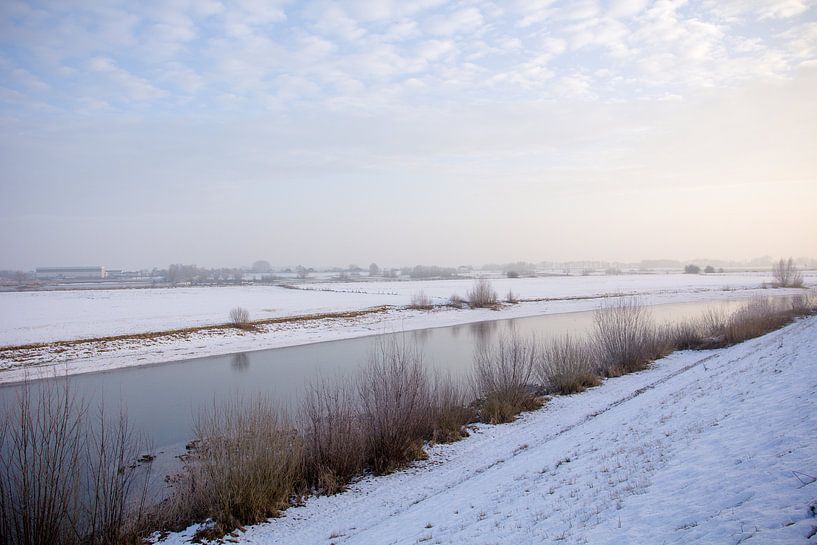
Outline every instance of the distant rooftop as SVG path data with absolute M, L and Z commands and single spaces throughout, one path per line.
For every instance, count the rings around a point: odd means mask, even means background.
M 100 271 L 105 268 L 102 266 L 82 266 L 78 267 L 40 267 L 36 268 L 36 272 L 91 272 Z

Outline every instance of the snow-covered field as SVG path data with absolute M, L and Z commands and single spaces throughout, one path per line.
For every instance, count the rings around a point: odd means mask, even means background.
M 56 373 L 81 373 L 216 355 L 342 339 L 394 331 L 405 331 L 488 320 L 587 310 L 598 307 L 598 297 L 613 294 L 639 294 L 645 304 L 654 304 L 742 298 L 753 295 L 797 293 L 801 290 L 760 289 L 771 278 L 761 273 L 701 275 L 665 274 L 644 275 L 551 277 L 492 280 L 493 285 L 502 298 L 511 289 L 518 298 L 531 300 L 497 310 L 437 308 L 431 312 L 405 309 L 414 294 L 422 290 L 441 304 L 455 293 L 465 297 L 473 280 L 327 283 L 301 285 L 301 289 L 264 286 L 0 293 L 0 347 L 161 331 L 225 323 L 232 307 L 247 307 L 253 320 L 370 309 L 386 305 L 385 311 L 353 317 L 329 317 L 313 320 L 297 320 L 263 325 L 254 334 L 232 329 L 207 329 L 146 339 L 136 338 L 0 351 L 0 384 Z M 808 285 L 817 284 L 816 276 L 806 276 Z
M 249 309 L 252 320 L 306 314 L 358 310 L 383 305 L 405 306 L 411 302 L 411 296 L 421 290 L 443 304 L 453 293 L 465 297 L 473 283 L 472 279 L 443 281 L 362 282 L 305 284 L 298 290 L 269 286 L 210 287 L 195 288 L 21 292 L 0 292 L 0 346 L 4 346 L 149 332 L 226 323 L 231 308 L 239 306 Z M 511 289 L 520 299 L 586 297 L 620 292 L 658 294 L 757 288 L 765 281 L 771 280 L 767 273 L 688 275 L 676 274 L 498 279 L 491 281 L 501 298 Z
M 679 352 L 659 361 L 647 371 L 606 381 L 602 386 L 579 395 L 553 398 L 544 408 L 507 425 L 478 427 L 472 436 L 456 444 L 433 446 L 428 460 L 390 476 L 362 479 L 341 495 L 309 499 L 304 506 L 289 509 L 279 518 L 247 529 L 231 541 L 247 544 L 504 544 L 513 545 L 555 543 L 596 544 L 817 544 L 817 447 L 817 317 L 811 317 L 760 338 L 724 350 L 709 352 Z M 193 529 L 164 538 L 164 545 L 188 544 Z

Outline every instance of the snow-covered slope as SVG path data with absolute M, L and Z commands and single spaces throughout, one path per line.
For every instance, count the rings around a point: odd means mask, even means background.
M 815 509 L 817 498 L 817 318 L 808 318 L 767 336 L 731 348 L 712 352 L 680 352 L 660 361 L 644 372 L 606 381 L 603 386 L 575 396 L 554 398 L 545 408 L 508 425 L 480 427 L 470 438 L 455 444 L 433 447 L 429 460 L 390 476 L 363 479 L 342 495 L 309 499 L 305 506 L 289 509 L 282 517 L 248 529 L 238 540 L 245 544 L 461 544 L 626 543 L 775 544 L 817 543 Z M 190 531 L 169 536 L 165 544 L 181 544 L 189 540 Z

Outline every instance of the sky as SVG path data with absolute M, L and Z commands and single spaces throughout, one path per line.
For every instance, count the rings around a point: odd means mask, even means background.
M 263 258 L 276 265 L 443 264 L 586 259 L 631 261 L 651 258 L 817 256 L 817 2 L 808 0 L 602 1 L 363 0 L 331 1 L 189 0 L 2 2 L 0 6 L 0 269 L 93 264 L 137 269 L 180 262 L 209 266 L 239 266 Z

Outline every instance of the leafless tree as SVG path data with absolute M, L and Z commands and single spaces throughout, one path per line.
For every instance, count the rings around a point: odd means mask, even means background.
M 798 288 L 803 287 L 803 279 L 802 274 L 797 268 L 792 258 L 785 260 L 781 258 L 772 268 L 772 273 L 775 281 L 774 284 L 778 287 L 794 287 Z
M 250 316 L 249 312 L 246 308 L 240 307 L 234 307 L 230 312 L 230 324 L 235 327 L 241 329 L 248 329 L 251 327 L 250 320 Z

